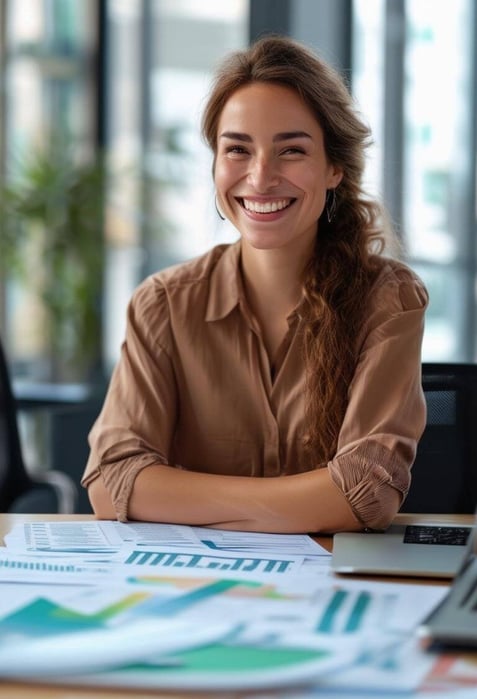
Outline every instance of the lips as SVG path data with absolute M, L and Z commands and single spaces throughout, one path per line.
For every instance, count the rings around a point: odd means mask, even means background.
M 283 210 L 289 207 L 295 200 L 294 198 L 283 198 L 264 201 L 260 201 L 243 198 L 239 198 L 237 199 L 241 206 L 251 213 L 264 214 L 275 213 Z

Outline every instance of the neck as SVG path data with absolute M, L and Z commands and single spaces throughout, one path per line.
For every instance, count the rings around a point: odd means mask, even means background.
M 274 313 L 284 317 L 294 309 L 301 299 L 303 271 L 311 255 L 290 255 L 290 251 L 277 249 L 269 250 L 260 250 L 252 248 L 246 244 L 242 244 L 242 269 L 246 296 L 253 310 L 260 316 L 262 311 L 266 313 Z

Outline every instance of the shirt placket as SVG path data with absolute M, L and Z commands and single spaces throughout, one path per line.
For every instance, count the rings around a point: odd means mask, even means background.
M 277 365 L 274 382 L 272 378 L 268 355 L 261 334 L 259 326 L 245 304 L 242 304 L 242 312 L 250 332 L 250 342 L 249 347 L 251 368 L 255 385 L 261 389 L 260 393 L 263 409 L 262 413 L 264 417 L 263 476 L 268 477 L 278 476 L 282 473 L 280 438 L 280 431 L 277 417 L 278 409 L 274 401 L 274 387 L 280 375 L 283 363 L 289 348 L 292 335 L 292 329 L 289 322 L 289 329 L 279 350 Z

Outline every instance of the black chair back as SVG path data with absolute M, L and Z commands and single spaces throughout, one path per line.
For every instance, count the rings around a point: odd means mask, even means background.
M 0 512 L 37 513 L 70 513 L 74 511 L 77 494 L 77 489 L 73 481 L 64 473 L 50 469 L 34 476 L 30 475 L 24 462 L 18 425 L 17 405 L 13 392 L 7 362 L 3 348 L 0 341 Z
M 422 380 L 428 411 L 425 431 L 420 441 L 412 471 L 412 481 L 409 493 L 400 511 L 422 513 L 448 513 L 459 514 L 474 513 L 477 503 L 477 364 L 437 363 L 422 363 Z
M 11 386 L 7 364 L 3 349 L 0 342 L 0 512 L 8 511 L 13 501 L 33 486 L 33 481 L 29 476 L 24 465 L 18 428 L 16 405 Z

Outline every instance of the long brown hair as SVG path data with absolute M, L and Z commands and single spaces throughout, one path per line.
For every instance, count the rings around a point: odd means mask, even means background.
M 303 283 L 305 306 L 304 356 L 306 371 L 306 428 L 305 443 L 313 452 L 316 463 L 325 462 L 332 457 L 336 449 L 339 431 L 347 405 L 349 387 L 357 363 L 357 339 L 363 323 L 368 294 L 379 267 L 378 253 L 382 252 L 391 230 L 384 231 L 383 209 L 367 197 L 361 187 L 365 160 L 365 148 L 370 144 L 370 130 L 357 114 L 345 82 L 337 72 L 305 46 L 289 38 L 275 35 L 261 38 L 248 49 L 230 54 L 219 69 L 203 114 L 202 128 L 203 136 L 216 156 L 218 122 L 226 102 L 237 89 L 253 82 L 268 82 L 286 86 L 297 92 L 314 114 L 323 131 L 325 149 L 329 162 L 343 169 L 343 178 L 336 190 L 328 193 L 335 198 L 334 216 L 330 222 L 326 208 L 318 222 L 315 252 L 305 272 Z

